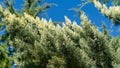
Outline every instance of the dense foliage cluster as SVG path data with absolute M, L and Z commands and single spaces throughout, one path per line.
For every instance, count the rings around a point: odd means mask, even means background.
M 119 9 L 120 11 L 120 6 L 111 6 L 108 8 L 105 4 L 101 4 L 99 1 L 95 0 L 94 1 L 95 7 L 97 7 L 101 12 L 101 13 L 107 17 L 112 20 L 115 25 L 119 25 L 120 23 L 120 17 L 119 19 L 120 14 Z
M 77 25 L 76 22 L 71 22 L 66 16 L 65 19 L 66 21 L 62 26 L 58 25 L 55 26 L 52 22 L 51 20 L 47 21 L 45 19 L 41 19 L 38 17 L 34 18 L 34 17 L 26 13 L 24 13 L 24 15 L 19 17 L 14 14 L 11 14 L 8 9 L 5 9 L 0 12 L 2 13 L 4 17 L 2 20 L 2 22 L 4 22 L 6 24 L 7 30 L 10 36 L 9 44 L 14 46 L 13 47 L 15 48 L 15 53 L 13 57 L 15 61 L 19 68 L 34 68 L 32 67 L 39 68 L 90 68 L 94 67 L 107 68 L 115 68 L 119 67 L 120 61 L 119 57 L 120 57 L 119 53 L 120 47 L 119 49 L 120 42 L 119 38 L 115 39 L 110 36 L 109 35 L 106 31 L 100 32 L 98 28 L 91 23 L 91 22 L 84 13 L 83 11 L 81 14 L 81 21 L 82 19 L 81 25 Z
M 10 68 L 13 60 L 17 64 L 18 68 L 119 68 L 120 66 L 120 39 L 118 36 L 117 38 L 110 36 L 106 29 L 103 28 L 103 31 L 99 31 L 98 27 L 97 27 L 91 23 L 91 22 L 85 14 L 85 13 L 81 11 L 81 17 L 80 15 L 81 20 L 81 24 L 79 26 L 75 21 L 71 22 L 65 15 L 65 20 L 66 22 L 61 25 L 54 25 L 51 19 L 48 22 L 47 20 L 30 14 L 26 12 L 25 11 L 23 15 L 19 16 L 16 14 L 11 12 L 8 8 L 3 10 L 1 6 L 0 10 L 0 14 L 2 18 L 2 23 L 7 26 L 6 27 L 8 35 L 9 36 L 4 36 L 8 38 L 7 43 L 3 46 L 0 45 L 0 68 Z M 115 16 L 119 15 L 118 10 L 114 10 L 114 12 L 113 13 L 113 8 L 109 9 L 104 5 L 103 5 L 98 1 L 94 0 L 95 5 L 101 12 L 114 21 L 119 18 L 115 17 Z M 14 47 L 15 48 L 15 52 L 13 56 L 13 59 L 8 57 L 9 52 L 9 50 L 5 48 L 8 47 L 8 44 Z M 1 39 L 4 38 L 2 35 Z M 117 12 L 117 15 L 116 14 L 115 12 Z
M 0 68 L 10 68 L 12 63 L 11 59 L 12 61 L 12 58 L 8 56 L 10 56 L 10 54 L 9 50 L 10 46 L 8 48 L 9 37 L 5 28 L 6 28 L 5 24 L 1 21 L 0 22 Z M 0 11 L 2 11 L 2 7 L 0 5 Z M 1 20 L 1 16 L 0 18 Z

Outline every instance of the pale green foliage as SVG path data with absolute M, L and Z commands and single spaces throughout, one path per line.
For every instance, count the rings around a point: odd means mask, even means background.
M 0 68 L 11 68 L 12 60 L 12 58 L 8 57 L 9 52 L 7 48 L 8 44 L 4 44 L 0 45 Z
M 6 23 L 7 27 L 7 30 L 11 38 L 9 42 L 11 43 L 9 43 L 11 46 L 12 44 L 15 49 L 14 60 L 18 65 L 19 68 L 23 68 L 21 67 L 28 68 L 73 68 L 89 68 L 97 66 L 97 67 L 108 68 L 112 67 L 110 68 L 116 67 L 120 64 L 119 53 L 119 45 L 120 43 L 118 44 L 119 39 L 115 40 L 107 34 L 103 33 L 105 32 L 100 32 L 97 27 L 95 27 L 87 17 L 83 11 L 81 14 L 81 21 L 82 19 L 81 25 L 77 25 L 76 22 L 72 22 L 66 17 L 65 16 L 66 23 L 62 25 L 63 26 L 57 25 L 55 26 L 52 21 L 53 20 L 46 21 L 45 19 L 41 19 L 37 17 L 35 18 L 32 16 L 26 13 L 24 13 L 24 15 L 20 17 L 18 17 L 15 15 L 10 13 L 9 10 L 5 9 L 2 12 L 2 13 L 5 17 L 3 18 L 3 22 Z M 116 47 L 115 45 L 117 44 L 118 46 Z
M 111 39 L 110 43 L 109 41 L 110 51 L 112 55 L 113 59 L 112 65 L 113 63 L 114 68 L 119 68 L 120 64 L 120 58 L 119 60 L 120 54 L 120 37 L 115 38 Z
M 119 50 L 120 52 L 120 38 L 113 38 L 103 31 L 104 32 L 100 32 L 98 28 L 92 24 L 90 20 L 87 17 L 84 12 L 81 12 L 81 25 L 79 25 L 74 21 L 75 22 L 71 22 L 65 15 L 65 19 L 66 21 L 62 26 L 58 25 L 55 26 L 52 21 L 52 20 L 47 21 L 44 19 L 40 19 L 39 17 L 35 17 L 28 14 L 30 13 L 25 13 L 21 16 L 18 16 L 14 14 L 11 14 L 9 10 L 0 8 L 0 12 L 3 17 L 2 22 L 4 22 L 7 26 L 7 30 L 9 34 L 10 38 L 9 43 L 11 45 L 15 48 L 14 60 L 18 66 L 20 68 L 93 68 L 97 67 L 102 68 L 119 68 L 120 64 L 120 58 L 119 60 L 120 55 Z M 114 17 L 112 18 L 110 18 L 114 21 L 116 19 L 114 19 L 116 13 L 119 14 L 120 13 L 116 10 L 113 11 L 114 8 L 117 8 L 115 7 L 111 7 L 111 9 L 109 9 L 104 5 L 95 0 L 94 3 L 97 8 L 104 14 L 109 17 Z M 4 61 L 6 62 L 10 63 L 8 61 Z M 113 12 L 111 15 L 110 12 Z M 5 65 L 7 64 L 2 64 Z
M 9 38 L 7 34 L 0 36 L 0 68 L 11 68 L 11 65 L 12 65 L 12 58 L 11 57 L 8 57 L 9 54 L 9 51 L 8 51 L 8 41 L 9 41 Z M 3 30 L 2 27 L 3 25 L 5 25 L 5 23 L 0 21 L 0 31 L 2 31 Z M 0 17 L 1 17 L 1 14 L 3 10 L 2 7 L 0 6 Z M 3 43 L 4 42 L 3 40 L 6 40 L 6 43 Z M 2 41 L 1 40 L 2 40 Z
M 97 0 L 93 0 L 93 1 L 95 5 L 95 7 L 96 7 L 100 10 L 102 14 L 107 16 L 108 18 L 112 20 L 115 25 L 119 25 L 120 23 L 120 14 L 119 9 L 120 11 L 120 6 L 110 6 L 109 8 L 104 4 L 102 4 L 98 1 Z
M 17 15 L 18 16 L 22 16 L 22 12 L 23 14 L 24 12 L 28 14 L 33 16 L 34 17 L 39 16 L 40 18 L 41 13 L 45 12 L 47 9 L 52 8 L 50 7 L 54 5 L 55 4 L 50 4 L 46 3 L 42 0 L 24 0 L 24 4 L 22 9 L 20 10 L 19 11 L 14 8 L 14 2 L 18 1 L 16 0 L 4 0 L 4 3 L 3 4 L 5 7 L 6 8 L 13 14 Z
M 52 6 L 54 6 L 52 4 L 48 4 L 46 3 L 45 5 L 45 3 L 42 5 L 39 4 L 43 2 L 43 0 L 25 0 L 25 2 L 24 6 L 25 6 L 23 11 L 27 13 L 28 14 L 32 15 L 34 17 L 39 16 L 39 14 L 47 9 L 48 9 Z

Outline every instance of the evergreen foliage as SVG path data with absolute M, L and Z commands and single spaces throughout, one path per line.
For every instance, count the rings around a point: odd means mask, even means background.
M 13 60 L 15 61 L 18 67 L 19 68 L 119 68 L 120 66 L 120 39 L 119 37 L 115 38 L 115 37 L 110 36 L 107 30 L 103 24 L 103 31 L 99 31 L 98 27 L 97 27 L 91 23 L 91 22 L 88 18 L 83 11 L 80 11 L 81 24 L 79 26 L 75 21 L 71 22 L 65 15 L 65 21 L 66 21 L 62 26 L 58 25 L 54 25 L 51 19 L 48 22 L 46 19 L 40 18 L 32 13 L 29 13 L 37 10 L 32 8 L 37 4 L 36 0 L 34 0 L 35 2 L 29 6 L 32 0 L 26 0 L 26 9 L 28 9 L 24 11 L 23 15 L 19 16 L 15 13 L 12 13 L 10 9 L 8 8 L 4 9 L 0 8 L 0 15 L 2 18 L 2 23 L 0 23 L 1 26 L 6 25 L 7 30 L 8 34 L 7 36 L 1 36 L 1 39 L 7 39 L 5 44 L 0 45 L 0 68 L 10 68 Z M 104 14 L 109 18 L 112 19 L 115 24 L 116 24 L 116 20 L 119 20 L 119 18 L 115 16 L 118 14 L 119 16 L 119 13 L 116 8 L 113 12 L 113 8 L 115 9 L 116 7 L 111 7 L 111 9 L 107 9 L 107 8 L 104 3 L 103 5 L 98 1 L 94 0 L 94 3 L 97 8 Z M 15 52 L 12 59 L 8 57 L 9 51 L 8 47 L 7 49 L 8 44 L 14 47 L 15 48 Z M 4 23 L 3 25 L 1 24 Z
M 25 5 L 23 12 L 25 12 L 33 16 L 34 17 L 39 16 L 39 14 L 47 9 L 48 9 L 53 5 L 51 4 L 44 3 L 44 5 L 40 6 L 39 4 L 44 0 L 25 0 L 25 2 L 24 7 Z
M 40 18 L 41 16 L 40 17 L 41 14 L 41 13 L 50 8 L 55 4 L 53 4 L 43 3 L 43 0 L 23 0 L 25 1 L 24 6 L 22 9 L 22 10 L 17 11 L 14 7 L 14 1 L 16 0 L 9 0 L 11 1 L 7 0 L 4 0 L 4 4 L 5 8 L 9 9 L 10 12 L 18 16 L 22 16 L 22 13 L 26 12 L 28 14 L 32 15 L 34 17 L 39 16 Z M 42 3 L 42 4 L 41 5 L 41 3 Z
M 10 68 L 12 64 L 12 58 L 8 56 L 10 53 L 8 48 L 9 38 L 9 37 L 5 28 L 5 25 L 3 21 L 0 21 L 0 68 Z M 2 12 L 2 7 L 0 5 L 0 12 Z M 1 17 L 0 16 L 0 18 L 1 18 Z
M 65 16 L 66 23 L 61 26 L 59 25 L 54 25 L 51 20 L 47 21 L 45 19 L 41 19 L 38 17 L 34 18 L 34 17 L 26 13 L 24 13 L 24 15 L 20 17 L 16 16 L 15 14 L 11 14 L 9 10 L 7 9 L 6 9 L 2 12 L 4 15 L 3 21 L 7 26 L 7 30 L 10 36 L 10 40 L 9 43 L 11 46 L 12 44 L 15 49 L 15 53 L 13 57 L 19 68 L 64 68 L 90 68 L 94 67 L 101 68 L 115 68 L 119 67 L 120 61 L 119 56 L 120 58 L 119 53 L 120 48 L 119 47 L 120 43 L 117 42 L 119 42 L 119 38 L 114 40 L 114 38 L 112 38 L 104 29 L 104 32 L 100 32 L 98 28 L 94 25 L 91 22 L 87 17 L 84 12 L 81 12 L 81 21 L 82 19 L 81 25 L 77 25 L 76 22 L 72 22 L 66 17 Z
M 97 7 L 101 12 L 101 13 L 107 17 L 112 20 L 115 25 L 119 25 L 120 23 L 120 17 L 119 19 L 120 14 L 119 9 L 120 11 L 120 6 L 111 6 L 108 8 L 105 4 L 101 4 L 99 1 L 95 0 L 93 0 L 94 5 L 95 3 L 95 7 Z

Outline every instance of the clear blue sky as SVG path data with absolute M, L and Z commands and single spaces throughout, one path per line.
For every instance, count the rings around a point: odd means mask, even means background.
M 75 11 L 71 11 L 68 9 L 79 7 L 76 5 L 81 4 L 81 1 L 83 0 L 45 0 L 45 2 L 49 3 L 53 3 L 58 5 L 59 6 L 54 6 L 48 10 L 46 11 L 48 15 L 47 20 L 50 18 L 54 21 L 56 22 L 56 21 L 60 22 L 64 22 L 65 20 L 64 21 L 64 16 L 66 16 L 72 20 L 73 22 L 74 20 L 77 21 L 78 24 L 80 24 L 80 18 L 75 16 L 76 12 Z M 111 35 L 116 36 L 120 35 L 120 32 L 118 32 L 118 27 L 120 26 L 114 26 L 111 28 L 110 28 L 112 24 L 111 25 L 111 21 L 104 16 L 95 8 L 93 4 L 88 4 L 81 9 L 84 10 L 86 14 L 92 22 L 93 23 L 97 26 L 100 27 L 102 26 L 102 22 L 106 22 L 106 24 L 108 28 L 108 29 L 112 31 L 111 34 Z M 16 0 L 14 7 L 19 10 L 23 7 L 24 0 Z M 44 15 L 42 16 L 45 18 L 46 18 Z M 0 0 L 1 2 L 4 0 Z

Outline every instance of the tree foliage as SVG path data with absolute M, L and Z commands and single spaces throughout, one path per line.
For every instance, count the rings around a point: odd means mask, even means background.
M 120 52 L 119 54 L 120 48 L 120 39 L 118 36 L 117 38 L 110 36 L 107 30 L 103 24 L 103 31 L 100 31 L 97 26 L 93 25 L 92 23 L 82 10 L 80 13 L 81 23 L 79 26 L 74 20 L 73 22 L 65 16 L 65 22 L 62 26 L 58 25 L 54 25 L 51 19 L 48 21 L 45 19 L 37 17 L 39 16 L 34 17 L 34 15 L 30 14 L 29 11 L 34 11 L 36 10 L 30 10 L 30 7 L 28 3 L 27 5 L 27 9 L 20 17 L 16 14 L 11 12 L 8 8 L 1 11 L 2 7 L 0 10 L 0 14 L 2 17 L 2 22 L 6 25 L 7 31 L 9 35 L 8 39 L 9 39 L 7 44 L 11 45 L 15 48 L 15 52 L 12 60 L 14 60 L 19 68 L 119 68 L 120 66 Z M 106 4 L 102 4 L 98 1 L 94 0 L 94 3 L 97 8 L 104 14 L 109 18 L 113 20 L 113 22 L 118 19 L 115 14 L 114 12 L 119 12 L 116 10 L 112 11 L 111 9 L 107 9 Z M 2 64 L 1 62 L 0 66 L 4 68 L 10 68 L 9 65 L 11 61 L 10 60 L 6 54 L 8 54 L 7 49 L 3 54 L 2 50 L 5 49 L 0 47 L 0 57 L 4 58 L 1 60 Z M 112 14 L 108 13 L 109 12 L 113 12 Z
M 51 20 L 47 21 L 45 19 L 41 19 L 38 17 L 34 18 L 34 17 L 26 13 L 24 13 L 24 15 L 20 17 L 16 16 L 15 14 L 11 14 L 9 10 L 7 9 L 6 8 L 3 12 L 4 16 L 3 21 L 7 26 L 7 30 L 8 32 L 11 37 L 10 41 L 10 45 L 14 45 L 15 51 L 14 57 L 14 61 L 17 63 L 19 68 L 23 67 L 26 68 L 33 68 L 31 67 L 40 68 L 57 68 L 55 67 L 62 68 L 89 68 L 93 67 L 108 68 L 115 68 L 120 65 L 119 52 L 119 47 L 120 43 L 118 43 L 119 41 L 119 39 L 114 40 L 110 35 L 104 32 L 100 32 L 98 28 L 94 25 L 91 22 L 87 17 L 84 12 L 81 12 L 81 21 L 82 19 L 81 25 L 77 25 L 76 22 L 72 22 L 66 17 L 65 16 L 66 23 L 62 25 L 62 27 L 59 25 L 54 25 Z M 116 45 L 117 43 L 117 47 Z
M 120 11 L 119 13 L 120 6 L 110 6 L 109 8 L 104 4 L 102 4 L 98 1 L 94 0 L 95 7 L 97 7 L 101 12 L 101 13 L 107 17 L 112 20 L 115 25 L 119 25 L 120 24 L 120 20 L 119 15 L 120 17 Z
M 39 16 L 40 18 L 41 13 L 50 8 L 55 4 L 53 4 L 43 3 L 43 0 L 23 0 L 25 1 L 23 6 L 25 6 L 19 11 L 14 8 L 14 2 L 17 0 L 12 0 L 8 1 L 10 0 L 5 0 L 4 3 L 5 8 L 8 8 L 10 12 L 17 15 L 17 16 L 21 16 L 23 14 L 20 14 L 26 12 L 28 14 L 32 15 L 34 17 Z M 44 4 L 41 4 L 42 3 Z
M 7 55 L 10 55 L 9 48 L 8 49 L 9 39 L 9 34 L 8 36 L 7 32 L 5 28 L 5 25 L 3 21 L 0 21 L 0 68 L 10 68 L 12 63 L 12 58 Z M 0 13 L 2 13 L 2 10 L 3 12 L 1 5 L 0 7 Z M 1 19 L 1 15 L 0 17 Z

